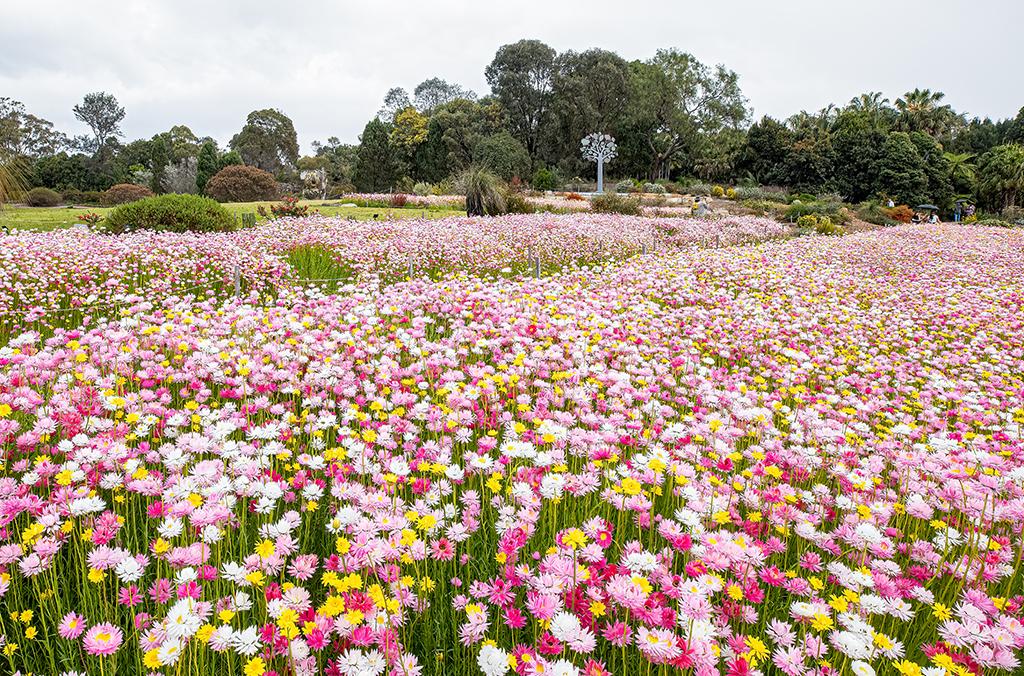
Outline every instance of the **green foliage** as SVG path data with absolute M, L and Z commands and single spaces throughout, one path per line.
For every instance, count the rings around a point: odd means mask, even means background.
M 863 202 L 857 207 L 856 214 L 857 218 L 861 220 L 875 225 L 886 226 L 894 225 L 897 223 L 877 201 L 872 200 Z
M 838 225 L 833 223 L 829 217 L 825 216 L 817 219 L 817 222 L 814 227 L 816 234 L 833 236 L 845 234 L 843 228 Z
M 211 141 L 207 141 L 202 146 L 199 152 L 197 162 L 196 184 L 197 188 L 200 192 L 204 192 L 208 182 L 217 172 L 222 167 L 218 167 L 218 161 L 216 145 Z
M 812 214 L 806 214 L 799 217 L 796 221 L 797 227 L 803 229 L 812 229 L 818 224 L 818 219 L 816 215 Z
M 503 195 L 505 202 L 505 213 L 525 214 L 534 213 L 536 209 L 525 197 L 522 193 L 511 190 L 506 190 Z
M 60 191 L 72 189 L 79 190 L 91 190 L 97 187 L 91 177 L 83 155 L 70 155 L 63 152 L 51 156 L 41 157 L 33 164 L 31 176 L 27 177 L 31 185 L 46 187 Z
M 884 143 L 881 155 L 876 168 L 877 176 L 876 193 L 890 195 L 895 201 L 909 204 L 919 204 L 928 200 L 929 177 L 925 170 L 924 162 L 909 134 L 902 132 L 896 132 L 889 135 Z
M 271 174 L 255 167 L 240 165 L 231 165 L 217 172 L 207 183 L 205 193 L 219 202 L 242 202 L 263 201 L 276 199 L 279 193 L 279 188 L 276 180 Z
M 978 219 L 974 224 L 981 226 L 990 227 L 1011 228 L 1015 225 L 1003 219 L 993 218 Z
M 432 185 L 428 183 L 424 182 L 417 182 L 413 187 L 413 193 L 419 196 L 429 196 L 432 192 Z
M 390 126 L 375 117 L 366 126 L 361 136 L 361 142 L 356 154 L 354 173 L 354 183 L 361 192 L 385 192 L 394 186 L 402 174 L 398 154 L 390 141 Z
M 230 140 L 230 148 L 238 152 L 245 164 L 256 167 L 282 179 L 294 172 L 299 155 L 299 148 L 296 131 L 290 118 L 276 108 L 251 111 L 242 130 Z
M 551 84 L 555 69 L 556 51 L 539 40 L 521 40 L 515 43 L 500 47 L 491 63 L 485 68 L 485 78 L 495 96 L 509 114 L 509 132 L 524 145 L 530 157 L 535 156 L 542 130 L 541 124 L 548 116 L 552 97 Z
M 753 214 L 761 216 L 769 216 L 775 218 L 781 218 L 788 207 L 786 203 L 765 199 L 746 199 L 741 202 L 742 206 L 750 210 Z
M 667 192 L 664 186 L 658 183 L 645 183 L 642 188 L 643 193 L 658 194 L 663 195 Z
M 103 193 L 102 203 L 106 205 L 118 205 L 152 196 L 153 192 L 144 186 L 132 184 L 118 184 L 113 186 Z
M 979 195 L 988 207 L 1001 210 L 1018 204 L 1018 200 L 1024 195 L 1024 146 L 1016 144 L 1008 144 L 995 147 L 984 155 L 979 162 L 977 171 Z
M 460 180 L 466 195 L 466 206 L 467 214 L 471 216 L 494 216 L 506 213 L 507 207 L 500 179 L 488 170 L 478 167 L 472 167 L 461 176 Z
M 16 157 L 6 153 L 0 153 L 0 208 L 21 195 L 25 186 L 25 172 L 24 163 Z
M 641 215 L 641 204 L 638 199 L 625 197 L 614 193 L 605 193 L 594 197 L 591 202 L 592 210 L 599 213 L 613 213 L 636 216 Z
M 131 232 L 138 230 L 149 230 L 175 232 L 221 232 L 233 230 L 237 225 L 234 216 L 220 204 L 209 198 L 192 195 L 176 194 L 170 194 L 151 197 L 118 206 L 107 217 L 103 225 L 104 229 L 113 233 Z
M 535 190 L 544 191 L 555 191 L 558 187 L 557 175 L 552 171 L 544 167 L 537 169 L 532 178 L 532 186 Z
M 637 182 L 633 179 L 624 179 L 616 184 L 614 189 L 616 193 L 632 193 L 637 192 L 641 189 Z
M 474 161 L 477 165 L 487 169 L 505 181 L 509 181 L 516 177 L 521 177 L 529 173 L 531 163 L 529 154 L 524 146 L 508 132 L 503 131 L 484 138 L 474 148 Z
M 62 198 L 60 194 L 50 189 L 42 187 L 36 187 L 28 191 L 25 196 L 25 202 L 28 206 L 37 207 L 51 207 L 56 206 L 62 203 Z
M 796 200 L 784 212 L 784 218 L 792 222 L 798 221 L 801 216 L 812 215 L 818 218 L 826 217 L 836 223 L 846 223 L 852 218 L 842 202 L 831 200 L 818 200 L 805 202 Z
M 231 150 L 221 155 L 218 159 L 217 166 L 217 172 L 229 166 L 243 165 L 244 163 L 240 154 L 236 150 Z

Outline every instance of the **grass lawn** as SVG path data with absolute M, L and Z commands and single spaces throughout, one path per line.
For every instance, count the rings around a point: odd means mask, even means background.
M 77 215 L 92 212 L 105 216 L 112 209 L 105 207 L 40 207 L 8 206 L 0 210 L 0 227 L 41 231 L 58 229 L 78 224 Z M 305 200 L 300 203 L 310 205 L 310 212 L 317 211 L 324 215 L 348 217 L 360 220 L 427 217 L 432 218 L 465 215 L 464 211 L 448 209 L 354 207 L 342 207 L 343 201 Z M 259 206 L 269 207 L 272 202 L 253 202 L 249 203 L 227 203 L 223 206 L 236 215 L 248 212 L 255 213 Z

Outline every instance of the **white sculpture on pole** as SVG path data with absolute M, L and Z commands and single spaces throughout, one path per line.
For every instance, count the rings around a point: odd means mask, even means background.
M 581 151 L 584 158 L 597 163 L 597 193 L 603 193 L 603 171 L 604 163 L 610 161 L 617 156 L 617 146 L 613 137 L 607 134 L 595 132 L 583 138 L 581 142 Z

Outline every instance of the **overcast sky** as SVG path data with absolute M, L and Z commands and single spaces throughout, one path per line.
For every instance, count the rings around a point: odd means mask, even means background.
M 955 109 L 984 117 L 1012 117 L 1024 103 L 1024 3 L 1020 0 L 761 0 L 634 2 L 595 0 L 591 2 L 534 1 L 372 0 L 30 0 L 0 0 L 0 95 L 23 101 L 30 112 L 48 119 L 68 133 L 86 132 L 70 111 L 86 92 L 103 90 L 115 95 L 128 112 L 122 126 L 127 138 L 149 137 L 181 122 L 224 143 L 240 128 L 249 110 L 276 106 L 293 118 L 303 149 L 333 134 L 353 143 L 392 85 L 412 89 L 426 77 L 439 76 L 484 94 L 488 91 L 482 72 L 499 46 L 523 38 L 539 38 L 559 51 L 599 47 L 615 51 L 628 60 L 649 58 L 661 46 L 690 51 L 706 63 L 722 63 L 740 74 L 740 83 L 756 115 L 782 116 L 846 101 L 864 91 L 879 90 L 892 99 L 917 86 L 943 91 Z

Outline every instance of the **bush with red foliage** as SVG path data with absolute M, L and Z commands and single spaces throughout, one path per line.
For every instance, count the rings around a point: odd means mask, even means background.
M 884 213 L 891 219 L 901 223 L 909 223 L 913 220 L 914 212 L 908 205 L 899 205 L 892 208 L 884 209 Z
M 241 202 L 264 201 L 277 199 L 279 192 L 279 186 L 273 175 L 255 167 L 240 165 L 230 165 L 216 173 L 207 183 L 205 189 L 206 194 L 219 202 Z
M 586 199 L 578 193 L 572 192 L 565 195 L 565 199 L 572 201 L 582 201 Z
M 128 184 L 124 183 L 115 185 L 103 192 L 101 200 L 103 204 L 114 206 L 131 202 L 153 196 L 154 193 L 147 187 L 136 184 Z
M 262 205 L 258 207 L 257 211 L 263 218 L 306 217 L 309 213 L 309 205 L 298 205 L 299 199 L 293 196 L 284 196 L 281 203 L 271 205 L 269 213 Z
M 408 201 L 408 196 L 403 193 L 396 193 L 391 195 L 390 199 L 390 203 L 391 207 L 398 208 L 405 207 Z

